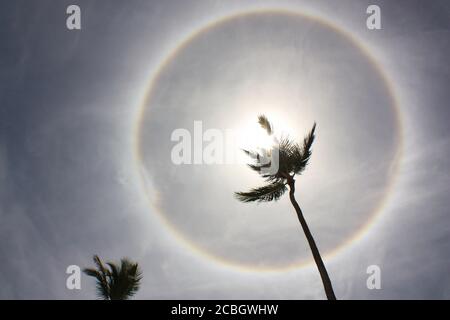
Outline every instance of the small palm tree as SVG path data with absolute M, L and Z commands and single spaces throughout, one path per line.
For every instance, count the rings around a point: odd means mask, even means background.
M 321 277 L 327 298 L 330 300 L 336 300 L 330 279 L 314 239 L 307 224 L 300 207 L 295 198 L 295 174 L 300 175 L 304 170 L 311 156 L 311 148 L 314 141 L 316 124 L 314 124 L 311 131 L 304 140 L 302 146 L 294 142 L 287 137 L 282 137 L 278 143 L 278 169 L 273 172 L 266 170 L 272 163 L 263 163 L 262 159 L 264 159 L 266 154 L 271 154 L 265 150 L 261 150 L 265 153 L 243 150 L 255 160 L 255 164 L 249 164 L 249 167 L 257 172 L 266 180 L 267 184 L 261 187 L 252 189 L 248 192 L 236 192 L 235 195 L 239 201 L 246 202 L 263 202 L 276 201 L 289 189 L 290 200 L 296 211 L 298 218 L 308 242 Z M 273 133 L 272 125 L 264 115 L 258 117 L 259 123 L 264 130 L 272 137 Z
M 120 266 L 111 262 L 105 263 L 109 268 L 105 267 L 100 258 L 96 255 L 94 255 L 93 260 L 97 268 L 87 268 L 83 270 L 86 275 L 96 278 L 97 282 L 97 294 L 100 299 L 109 300 L 126 300 L 133 296 L 138 291 L 142 277 L 142 273 L 137 263 L 133 263 L 126 258 L 122 258 L 120 262 Z

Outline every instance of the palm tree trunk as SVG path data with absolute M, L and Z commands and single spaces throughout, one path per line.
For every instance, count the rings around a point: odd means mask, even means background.
M 289 182 L 290 192 L 289 194 L 291 202 L 295 209 L 300 223 L 308 242 L 321 277 L 327 298 L 329 300 L 337 300 L 333 290 L 332 285 L 325 266 L 323 262 L 318 249 L 304 217 L 300 207 L 296 200 L 294 195 L 295 189 L 295 183 L 292 177 Z

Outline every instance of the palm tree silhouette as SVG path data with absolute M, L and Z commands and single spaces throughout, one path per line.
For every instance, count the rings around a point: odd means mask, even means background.
M 96 255 L 94 255 L 93 260 L 97 268 L 87 268 L 83 270 L 86 275 L 96 278 L 97 290 L 97 294 L 100 299 L 109 300 L 126 300 L 133 296 L 138 291 L 142 277 L 142 273 L 137 263 L 132 262 L 126 258 L 121 258 L 120 265 L 110 262 L 106 263 L 109 268 L 105 267 L 100 258 Z
M 295 181 L 294 176 L 302 173 L 307 165 L 312 153 L 311 148 L 315 138 L 315 132 L 316 124 L 314 123 L 311 131 L 305 138 L 302 146 L 294 142 L 287 137 L 282 137 L 278 143 L 277 150 L 259 152 L 244 150 L 244 152 L 255 160 L 255 164 L 249 164 L 249 167 L 260 174 L 266 180 L 267 184 L 261 187 L 251 189 L 249 192 L 236 192 L 235 195 L 238 200 L 244 202 L 267 202 L 277 200 L 286 192 L 289 185 L 289 192 L 290 200 L 296 211 L 298 219 L 302 227 L 321 277 L 325 291 L 328 300 L 336 300 L 330 279 L 314 239 L 304 217 L 301 209 L 294 196 L 295 190 Z M 258 121 L 262 128 L 265 129 L 269 136 L 273 136 L 273 129 L 271 124 L 264 115 L 259 115 Z M 273 160 L 264 163 L 267 155 L 274 151 L 278 151 L 278 169 L 273 172 L 269 172 L 268 168 L 273 168 Z

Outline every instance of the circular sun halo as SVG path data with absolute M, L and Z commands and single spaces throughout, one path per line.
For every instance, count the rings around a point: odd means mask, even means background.
M 181 234 L 175 228 L 170 225 L 170 223 L 163 220 L 163 222 L 166 222 L 166 225 L 181 242 L 186 245 L 194 251 L 204 256 L 216 261 L 221 262 L 229 266 L 233 266 L 246 271 L 248 267 L 249 270 L 268 271 L 277 271 L 284 270 L 292 268 L 296 268 L 305 264 L 301 263 L 293 263 L 281 268 L 260 268 L 256 266 L 250 266 L 237 263 L 227 260 L 215 255 L 202 250 L 201 248 L 195 246 L 195 244 L 191 243 Z M 244 123 L 250 125 L 240 126 L 236 128 L 242 128 L 242 132 L 250 132 L 247 140 L 252 141 L 250 146 L 254 146 L 259 144 L 260 139 L 264 140 L 264 131 L 260 129 L 257 123 L 257 118 L 249 120 L 252 120 Z M 360 237 L 364 232 L 372 223 L 376 215 L 374 214 L 371 218 L 369 222 L 364 228 L 358 230 L 357 234 L 352 237 L 342 244 L 332 252 L 329 253 L 330 256 L 338 252 L 338 249 L 342 249 L 342 248 L 347 246 L 356 239 Z M 283 124 L 282 131 L 284 134 L 284 122 L 280 122 L 278 118 L 274 117 L 270 114 L 266 114 L 276 125 Z M 151 83 L 152 85 L 158 78 L 160 72 L 166 64 L 164 61 Z M 141 157 L 139 147 L 139 138 L 136 142 L 138 159 L 141 161 Z M 148 93 L 146 96 L 146 101 L 150 96 L 152 87 L 150 87 Z M 257 130 L 249 129 L 245 129 L 252 126 L 256 126 Z M 383 205 L 380 205 L 375 212 L 379 212 Z M 137 133 L 139 133 L 140 126 L 137 126 Z M 210 25 L 209 27 L 203 30 L 208 30 L 212 28 Z M 191 39 L 190 37 L 185 43 L 187 44 Z M 142 113 L 143 115 L 144 107 L 141 108 Z M 193 35 L 201 34 L 202 31 L 197 33 Z M 383 76 L 383 77 L 388 85 L 389 83 Z M 398 157 L 396 157 L 396 163 L 398 163 Z M 399 121 L 398 123 L 400 128 L 401 122 Z M 142 123 L 142 119 L 137 122 Z M 179 47 L 184 48 L 183 47 L 184 44 Z M 170 62 L 169 58 L 166 62 Z M 286 120 L 290 120 L 289 116 Z M 390 186 L 392 188 L 392 180 Z M 164 215 L 160 217 L 164 219 Z M 375 66 L 377 66 L 374 61 L 373 61 Z M 175 56 L 174 54 L 169 57 Z M 289 12 L 284 14 L 290 14 Z M 395 103 L 393 107 L 396 107 Z M 327 24 L 322 21 L 325 25 Z M 364 52 L 367 53 L 365 49 Z M 395 108 L 394 110 L 398 112 Z M 400 120 L 398 117 L 396 119 Z M 401 146 L 401 143 L 398 144 Z

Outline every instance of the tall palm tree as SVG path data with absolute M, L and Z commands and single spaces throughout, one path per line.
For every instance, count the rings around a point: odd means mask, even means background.
M 142 277 L 142 273 L 137 263 L 132 262 L 126 258 L 122 258 L 119 265 L 111 262 L 105 263 L 109 268 L 105 267 L 105 266 L 97 255 L 94 255 L 93 260 L 97 268 L 87 268 L 83 270 L 86 275 L 96 278 L 97 292 L 98 297 L 105 300 L 126 300 L 133 296 L 138 291 Z
M 287 137 L 282 137 L 278 143 L 278 169 L 273 172 L 268 172 L 267 168 L 271 166 L 271 162 L 265 163 L 261 160 L 271 151 L 263 150 L 264 153 L 245 150 L 243 151 L 255 160 L 255 164 L 249 164 L 249 167 L 260 174 L 266 180 L 267 184 L 261 187 L 251 189 L 249 192 L 236 192 L 235 195 L 237 199 L 243 202 L 266 202 L 278 200 L 289 189 L 289 196 L 303 230 L 306 237 L 316 264 L 319 271 L 328 300 L 336 300 L 330 279 L 314 239 L 304 217 L 301 209 L 295 198 L 295 175 L 300 175 L 304 170 L 312 154 L 311 148 L 315 138 L 315 132 L 316 124 L 314 123 L 311 131 L 305 138 L 302 146 L 294 142 Z M 259 115 L 258 121 L 262 128 L 266 130 L 267 134 L 273 136 L 273 129 L 271 124 L 264 115 Z

